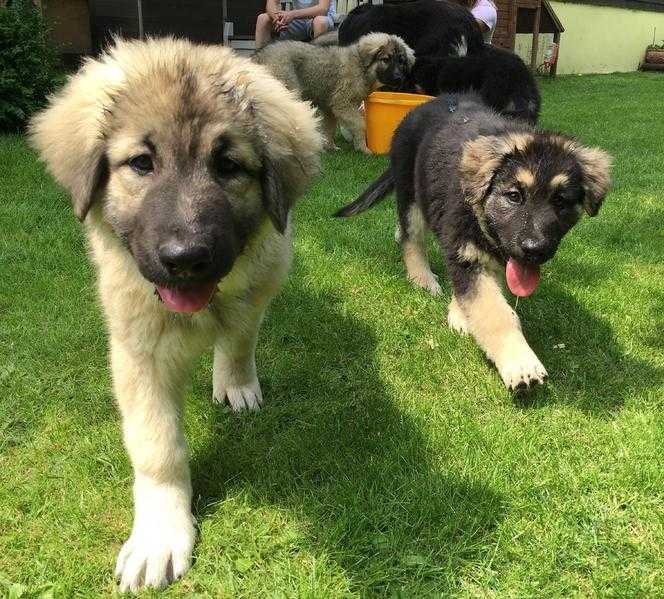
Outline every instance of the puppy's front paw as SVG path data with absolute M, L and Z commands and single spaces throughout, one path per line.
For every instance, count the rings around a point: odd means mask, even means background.
M 263 404 L 263 398 L 261 389 L 258 380 L 256 379 L 245 385 L 220 385 L 214 389 L 213 400 L 218 403 L 227 402 L 233 412 L 238 412 L 246 409 L 253 410 L 258 410 Z
M 183 576 L 190 569 L 195 537 L 195 532 L 193 516 L 185 510 L 173 510 L 164 506 L 154 505 L 150 514 L 137 517 L 130 537 L 123 546 L 118 557 L 115 574 L 119 581 L 119 591 L 124 592 L 136 592 L 143 588 L 153 588 L 160 589 Z
M 453 331 L 462 335 L 468 334 L 468 326 L 466 318 L 456 300 L 453 298 L 449 306 L 447 320 L 449 328 Z
M 442 293 L 442 289 L 435 274 L 429 270 L 419 270 L 421 271 L 409 273 L 408 277 L 412 284 L 427 291 L 434 296 L 438 296 Z
M 354 141 L 354 148 L 358 151 L 362 152 L 365 154 L 372 155 L 373 153 L 368 147 L 363 137 L 362 139 Z
M 543 384 L 548 376 L 547 371 L 532 350 L 527 346 L 512 350 L 500 364 L 496 364 L 500 375 L 506 387 L 510 390 L 524 390 L 536 384 Z

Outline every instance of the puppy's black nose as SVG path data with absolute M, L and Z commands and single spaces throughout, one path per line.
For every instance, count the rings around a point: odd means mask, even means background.
M 541 238 L 527 237 L 521 243 L 521 248 L 526 258 L 533 262 L 538 263 L 548 260 L 552 254 L 550 241 L 543 237 Z
M 201 276 L 206 274 L 210 269 L 212 265 L 212 258 L 211 253 L 208 247 L 202 244 L 187 244 L 177 241 L 170 241 L 160 246 L 158 252 L 159 258 L 165 268 L 171 275 L 186 276 Z

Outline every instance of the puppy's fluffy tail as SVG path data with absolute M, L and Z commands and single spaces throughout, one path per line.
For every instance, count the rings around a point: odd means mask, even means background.
M 394 178 L 391 170 L 389 169 L 369 186 L 365 192 L 354 201 L 342 208 L 333 215 L 336 217 L 348 217 L 353 216 L 367 210 L 382 201 L 394 188 Z

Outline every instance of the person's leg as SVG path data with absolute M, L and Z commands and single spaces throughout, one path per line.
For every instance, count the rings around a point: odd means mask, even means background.
M 267 13 L 262 13 L 258 15 L 256 22 L 256 38 L 255 36 L 256 49 L 260 49 L 269 43 L 272 38 L 272 21 L 270 17 Z
M 331 18 L 325 15 L 315 17 L 312 21 L 312 39 L 313 39 L 327 32 L 332 30 L 334 28 L 334 24 Z

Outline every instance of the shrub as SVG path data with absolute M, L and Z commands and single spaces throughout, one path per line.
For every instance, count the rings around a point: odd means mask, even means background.
M 0 131 L 21 130 L 31 115 L 45 103 L 47 95 L 58 85 L 62 78 L 59 69 L 57 55 L 49 40 L 46 25 L 40 12 L 35 8 L 30 0 L 14 0 L 7 8 L 0 8 Z

